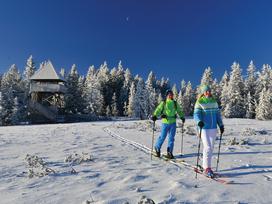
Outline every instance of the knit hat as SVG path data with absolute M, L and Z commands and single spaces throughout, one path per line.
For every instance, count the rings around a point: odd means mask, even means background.
M 207 91 L 211 91 L 211 88 L 207 85 L 202 85 L 200 88 L 202 94 Z
M 169 89 L 167 90 L 166 91 L 166 96 L 170 95 L 168 94 L 173 94 L 173 91 Z

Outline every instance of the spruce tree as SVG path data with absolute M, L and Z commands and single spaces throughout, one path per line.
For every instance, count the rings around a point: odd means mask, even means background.
M 87 105 L 86 110 L 87 108 L 87 113 L 91 114 L 96 116 L 103 115 L 102 111 L 103 107 L 103 100 L 104 102 L 103 96 L 101 93 L 101 88 L 100 86 L 101 84 L 98 79 L 96 71 L 94 67 L 95 66 L 90 66 L 88 70 L 88 71 L 85 82 L 85 92 Z
M 137 84 L 135 96 L 135 117 L 142 119 L 146 119 L 148 116 L 148 105 L 146 100 L 147 96 L 147 92 L 146 92 L 144 80 L 141 78 L 139 78 L 139 80 Z
M 213 96 L 216 100 L 220 107 L 220 104 L 221 106 L 220 95 L 221 95 L 220 84 L 218 83 L 216 78 L 215 78 L 212 85 L 212 94 Z
M 22 107 L 20 107 L 18 100 L 18 99 L 16 96 L 13 101 L 13 105 L 10 117 L 11 123 L 12 125 L 16 125 L 19 124 L 20 120 L 21 114 L 20 114 Z
M 157 101 L 157 104 L 159 104 L 165 99 L 163 98 L 161 93 L 159 93 Z
M 61 68 L 60 75 L 64 80 L 66 77 L 66 73 L 65 68 Z
M 147 112 L 148 114 L 152 114 L 157 104 L 156 97 L 156 89 L 155 91 L 156 85 L 156 78 L 153 72 L 151 71 L 148 76 L 145 87 L 147 94 L 146 103 L 147 101 L 148 107 Z
M 160 82 L 160 86 L 159 90 L 160 88 L 160 92 L 164 100 L 165 100 L 166 96 L 166 91 L 170 89 L 169 79 L 165 79 L 163 76 Z
M 264 87 L 260 94 L 259 103 L 256 109 L 256 118 L 260 120 L 271 120 L 272 118 L 272 108 L 271 110 L 272 104 L 272 90 L 267 89 Z
M 212 86 L 213 82 L 213 73 L 211 67 L 209 67 L 205 69 L 201 80 L 201 85 L 207 85 Z
M 192 115 L 194 107 L 194 106 L 196 99 L 196 95 L 192 87 L 192 85 L 190 81 L 187 84 L 185 92 L 183 99 L 183 110 L 185 115 L 187 116 Z
M 81 113 L 87 113 L 85 112 L 87 105 L 87 97 L 86 93 L 85 80 L 84 76 L 80 76 L 78 80 L 78 93 L 80 97 L 80 103 L 78 105 L 78 111 Z
M 35 64 L 33 60 L 33 58 L 31 54 L 30 56 L 27 60 L 27 61 L 23 75 L 24 80 L 26 80 L 29 84 L 30 78 L 30 77 L 34 74 L 36 69 Z
M 256 92 L 256 96 L 259 100 L 260 95 L 263 90 L 264 89 L 268 90 L 268 89 L 272 88 L 272 70 L 270 65 L 266 64 L 264 64 L 262 68 L 262 69 L 261 73 L 258 74 L 257 83 Z
M 181 84 L 180 90 L 182 95 L 186 94 L 185 93 L 186 87 L 186 83 L 184 79 L 183 81 L 182 79 Z
M 121 115 L 126 115 L 128 114 L 127 109 L 128 102 L 129 96 L 129 92 L 132 81 L 132 77 L 131 73 L 129 69 L 126 69 L 124 73 L 124 82 L 122 87 L 121 90 L 120 96 L 121 104 L 123 104 L 123 112 L 122 110 Z
M 109 104 L 106 108 L 106 116 L 110 117 L 111 115 L 112 117 L 112 114 Z
M 220 82 L 220 102 L 221 110 L 223 114 L 224 115 L 228 101 L 228 90 L 229 76 L 226 70 Z
M 230 76 L 229 84 L 228 85 L 227 98 L 225 106 L 224 114 L 226 117 L 233 118 L 242 118 L 246 116 L 244 93 L 244 85 L 242 77 L 242 71 L 239 64 L 235 62 L 234 62 L 232 66 L 231 65 L 232 70 Z
M 97 77 L 100 84 L 99 87 L 100 87 L 100 91 L 103 97 L 103 103 L 102 114 L 105 115 L 106 115 L 106 111 L 108 105 L 109 107 L 111 104 L 112 97 L 113 93 L 113 91 L 112 87 L 110 83 L 111 82 L 110 77 L 110 72 L 108 66 L 106 62 L 104 62 L 99 68 L 97 72 Z
M 78 73 L 77 68 L 75 64 L 73 64 L 71 68 L 70 73 L 68 74 L 66 82 L 67 82 L 67 91 L 65 99 L 65 103 L 66 105 L 65 109 L 67 113 L 78 114 L 83 113 L 84 107 L 85 102 L 83 98 L 83 86 L 84 82 L 83 77 L 80 77 Z
M 213 73 L 211 67 L 209 67 L 205 69 L 201 79 L 201 81 L 200 85 L 197 89 L 197 94 L 198 92 L 200 95 L 201 90 L 200 92 L 200 87 L 203 85 L 209 85 L 211 88 L 213 93 L 213 91 L 214 91 L 212 86 L 213 84 Z
M 128 106 L 126 101 L 124 104 L 123 110 L 124 108 L 124 113 L 123 114 L 124 116 L 128 116 Z
M 121 61 L 119 61 L 117 69 L 117 74 L 116 87 L 115 91 L 117 99 L 117 103 L 118 115 L 123 115 L 124 109 L 123 110 L 124 105 L 124 101 L 125 102 L 122 97 L 123 97 L 122 93 L 125 81 L 125 72 Z
M 22 84 L 24 92 L 24 97 L 22 101 L 23 105 L 22 103 L 23 108 L 21 114 L 26 116 L 27 116 L 29 111 L 30 111 L 28 105 L 29 99 L 30 93 L 29 95 L 30 89 L 30 85 L 31 81 L 30 80 L 31 76 L 35 73 L 36 68 L 33 59 L 32 55 L 30 55 L 30 56 L 27 60 L 24 72 L 23 73 L 23 79 Z
M 184 105 L 184 95 L 183 97 L 182 92 L 180 89 L 178 96 L 177 103 L 181 105 L 183 109 Z
M 255 108 L 256 110 L 255 103 L 256 105 L 256 100 L 253 99 L 255 98 L 251 95 L 250 90 L 247 95 L 246 106 L 246 118 L 250 118 L 251 119 L 255 118 L 256 112 L 256 111 Z
M 12 124 L 12 116 L 15 104 L 14 105 L 14 100 L 17 96 L 17 104 L 18 111 L 20 108 L 20 112 L 24 107 L 23 105 L 24 95 L 25 94 L 23 85 L 22 84 L 21 76 L 15 64 L 12 64 L 10 68 L 7 73 L 4 74 L 2 80 L 1 85 L 2 99 L 3 119 L 2 123 L 6 125 Z M 22 114 L 21 117 L 20 115 L 22 121 L 26 117 L 27 116 Z
M 116 94 L 115 91 L 113 95 L 111 109 L 113 117 L 114 116 L 118 116 L 119 114 L 118 108 L 117 105 L 117 101 Z
M 175 83 L 172 88 L 173 93 L 174 97 L 174 100 L 177 101 L 178 97 L 178 91 Z
M 184 108 L 185 100 L 184 102 L 185 96 L 184 98 L 186 91 L 186 85 L 187 87 L 185 80 L 182 80 L 181 83 L 181 88 L 178 94 L 177 102 L 181 105 L 184 110 L 183 106 Z
M 253 61 L 251 61 L 247 69 L 247 75 L 245 81 L 245 91 L 246 93 L 251 92 L 249 93 L 253 96 L 255 95 L 257 83 L 256 84 L 257 78 L 256 69 L 254 64 Z
M 246 117 L 249 118 L 255 118 L 255 109 L 256 105 L 255 103 L 258 97 L 256 97 L 256 93 L 257 83 L 256 69 L 254 63 L 253 65 L 253 61 L 251 61 L 247 69 L 247 75 L 245 81 L 245 93 L 247 96 L 246 105 L 245 103 L 246 111 Z
M 135 84 L 133 81 L 130 88 L 129 100 L 128 107 L 127 106 L 128 111 L 127 112 L 129 117 L 135 117 L 136 115 L 136 104 L 135 97 L 136 89 Z

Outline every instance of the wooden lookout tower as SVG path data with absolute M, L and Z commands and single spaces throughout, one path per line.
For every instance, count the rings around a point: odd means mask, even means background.
M 33 123 L 56 122 L 64 122 L 64 96 L 67 90 L 65 86 L 65 80 L 60 77 L 56 72 L 50 60 L 46 62 L 40 67 L 34 74 L 30 79 L 31 80 L 30 87 L 30 95 L 31 99 L 29 105 L 31 109 L 31 113 L 30 118 Z

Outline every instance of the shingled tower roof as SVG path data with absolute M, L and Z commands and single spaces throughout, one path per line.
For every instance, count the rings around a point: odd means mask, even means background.
M 66 81 L 63 78 L 58 75 L 53 66 L 50 60 L 49 60 L 42 64 L 42 65 L 34 74 L 30 79 L 36 81 L 48 81 L 46 80 L 53 81 Z

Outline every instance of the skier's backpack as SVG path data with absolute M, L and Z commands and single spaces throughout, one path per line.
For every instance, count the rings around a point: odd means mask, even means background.
M 163 103 L 163 107 L 161 112 L 161 116 L 163 115 L 165 114 L 163 114 L 166 103 L 166 100 L 164 100 Z M 177 102 L 178 101 L 174 100 L 174 107 L 176 111 L 177 109 Z

